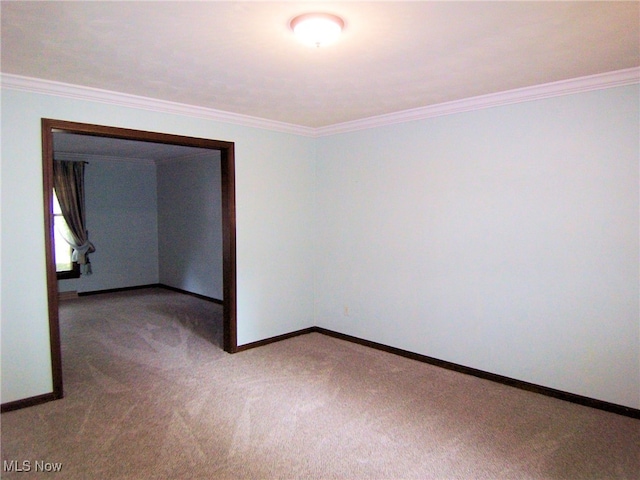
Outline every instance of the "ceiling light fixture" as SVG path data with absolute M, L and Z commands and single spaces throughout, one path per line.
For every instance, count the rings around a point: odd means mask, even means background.
M 293 18 L 290 23 L 290 27 L 303 43 L 317 47 L 324 46 L 337 40 L 344 26 L 344 21 L 339 17 L 335 15 L 324 13 L 308 13 Z

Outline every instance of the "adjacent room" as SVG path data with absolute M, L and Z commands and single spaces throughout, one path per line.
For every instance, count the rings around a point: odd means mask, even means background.
M 62 478 L 636 478 L 640 461 L 640 2 L 57 2 L 1 1 L 1 333 L 2 477 L 16 478 L 56 472 Z M 53 161 L 83 163 L 90 269 L 78 259 L 72 278 L 57 278 L 54 257 Z
M 219 301 L 223 300 L 222 275 L 222 223 L 220 151 L 59 132 L 54 134 L 54 161 L 86 161 L 84 182 L 86 219 L 90 240 L 97 249 L 91 256 L 92 273 L 73 279 L 59 279 L 58 292 L 75 292 L 80 294 L 160 284 Z

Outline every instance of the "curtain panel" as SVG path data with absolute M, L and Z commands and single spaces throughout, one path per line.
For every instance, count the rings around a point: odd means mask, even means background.
M 66 222 L 68 229 L 60 232 L 73 250 L 72 260 L 79 264 L 83 274 L 91 274 L 91 266 L 88 254 L 95 252 L 95 247 L 89 240 L 88 232 L 86 228 L 84 182 L 84 171 L 86 162 L 78 161 L 55 161 L 54 163 L 54 187 L 60 206 L 62 214 Z

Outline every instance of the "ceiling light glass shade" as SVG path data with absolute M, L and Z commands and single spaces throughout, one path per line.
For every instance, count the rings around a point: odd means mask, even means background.
M 303 43 L 317 47 L 323 46 L 333 42 L 339 37 L 344 26 L 344 21 L 339 17 L 334 15 L 323 13 L 311 13 L 298 16 L 291 20 L 290 25 L 295 34 Z

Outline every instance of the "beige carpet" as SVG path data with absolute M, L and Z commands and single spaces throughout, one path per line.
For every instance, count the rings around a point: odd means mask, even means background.
M 130 479 L 294 478 L 299 479 L 367 478 L 374 479 L 640 479 L 640 421 L 489 382 L 314 333 L 232 355 L 221 351 L 222 306 L 160 288 L 123 293 L 98 295 L 65 302 L 61 305 L 65 399 L 1 415 L 3 478 Z M 36 462 L 62 463 L 61 473 L 35 473 Z M 11 460 L 29 462 L 31 472 L 7 472 Z

